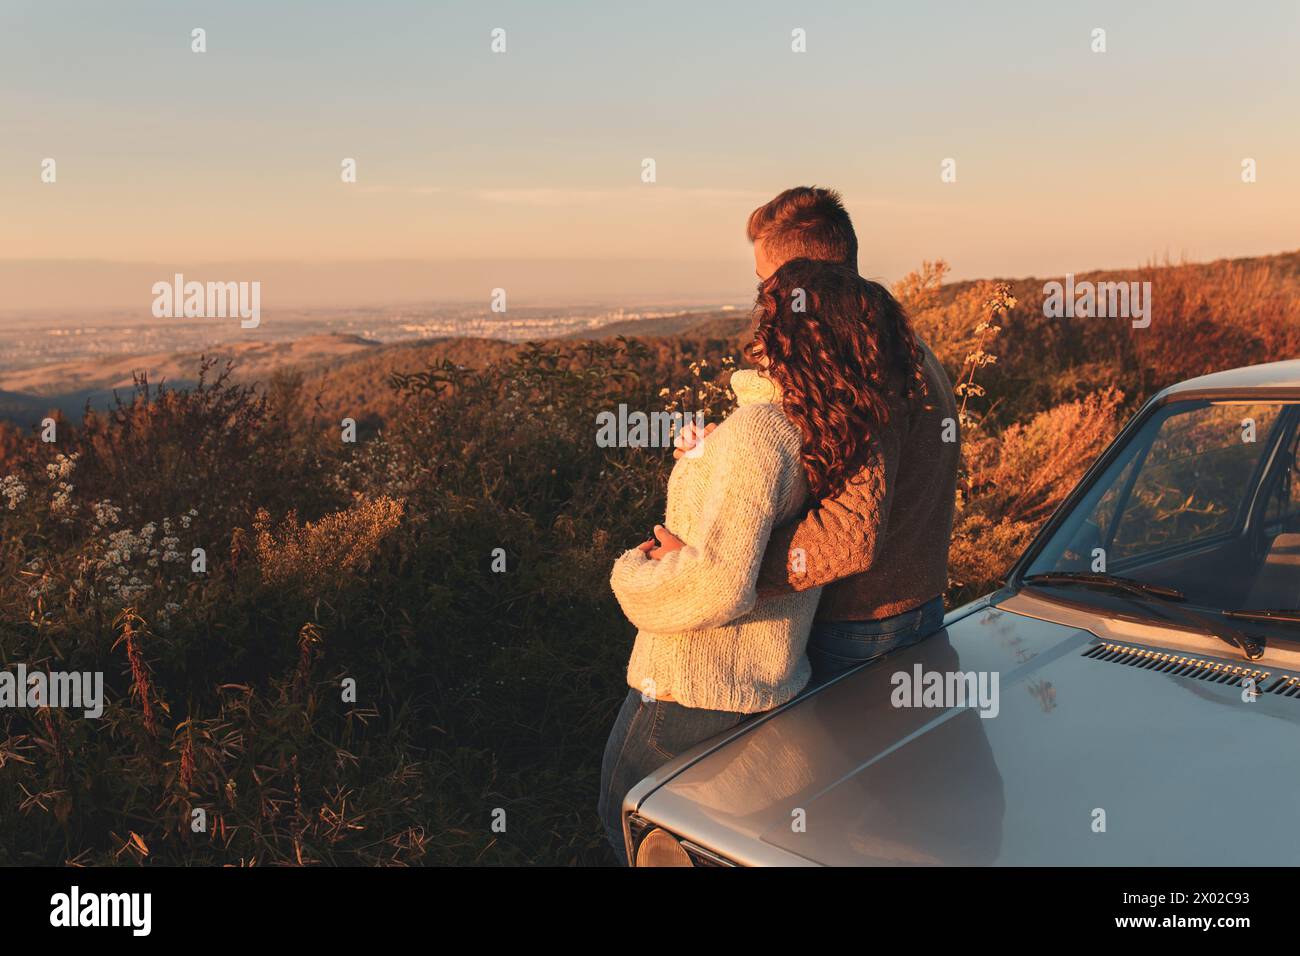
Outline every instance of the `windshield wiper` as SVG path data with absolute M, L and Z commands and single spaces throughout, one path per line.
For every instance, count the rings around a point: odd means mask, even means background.
M 1179 589 L 1149 583 L 1126 577 L 1094 572 L 1048 572 L 1028 576 L 1023 580 L 1027 583 L 1070 583 L 1093 584 L 1117 590 L 1157 597 L 1168 600 L 1185 601 L 1187 596 Z
M 1078 572 L 1048 572 L 1028 576 L 1023 579 L 1026 584 L 1079 584 L 1113 590 L 1144 598 L 1155 598 L 1161 602 L 1161 607 L 1173 612 L 1171 615 L 1238 649 L 1250 660 L 1258 660 L 1264 655 L 1266 645 L 1263 639 L 1247 635 L 1201 614 L 1172 603 L 1186 600 L 1186 595 L 1175 588 L 1138 581 L 1134 579 L 1098 573 Z
M 1286 609 L 1239 609 L 1223 611 L 1223 615 L 1229 617 L 1248 620 L 1268 622 L 1300 624 L 1300 610 Z

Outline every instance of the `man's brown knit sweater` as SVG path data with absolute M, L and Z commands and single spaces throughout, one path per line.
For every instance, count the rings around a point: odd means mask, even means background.
M 923 344 L 926 391 L 910 400 L 896 399 L 881 434 L 871 436 L 871 457 L 861 472 L 837 497 L 820 501 L 803 518 L 773 531 L 760 573 L 759 591 L 766 594 L 825 586 L 816 617 L 823 621 L 877 620 L 910 610 L 945 592 L 960 446 L 956 409 L 951 382 L 930 349 Z

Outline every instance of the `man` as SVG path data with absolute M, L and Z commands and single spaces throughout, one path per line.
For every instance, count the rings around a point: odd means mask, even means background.
M 941 628 L 960 447 L 952 383 L 928 346 L 922 342 L 924 394 L 912 402 L 898 402 L 881 434 L 873 436 L 873 458 L 838 496 L 815 503 L 802 518 L 774 531 L 759 576 L 760 594 L 825 587 L 808 647 L 815 680 L 823 681 L 861 663 L 917 641 Z M 796 186 L 752 212 L 746 232 L 753 243 L 757 277 L 762 281 L 791 259 L 806 258 L 838 261 L 857 269 L 857 238 L 849 215 L 835 190 Z M 710 424 L 701 434 L 690 428 L 680 438 L 677 458 L 717 427 Z M 661 547 L 649 553 L 656 559 L 681 545 L 668 531 L 658 531 Z

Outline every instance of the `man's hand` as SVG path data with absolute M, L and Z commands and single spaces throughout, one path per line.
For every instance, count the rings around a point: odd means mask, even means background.
M 657 560 L 661 559 L 667 554 L 680 549 L 684 547 L 684 543 L 660 525 L 655 525 L 654 530 L 657 540 L 649 540 L 638 546 L 638 549 L 652 559 Z
M 717 423 L 711 423 L 700 430 L 694 422 L 687 422 L 674 439 L 674 448 L 673 457 L 677 461 L 701 443 L 718 427 Z

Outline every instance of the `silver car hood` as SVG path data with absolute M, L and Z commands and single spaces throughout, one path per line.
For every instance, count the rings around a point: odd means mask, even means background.
M 1033 617 L 996 606 L 976 611 L 919 644 L 852 673 L 743 728 L 740 733 L 689 752 L 633 790 L 626 805 L 678 834 L 741 864 L 908 865 L 1159 865 L 1296 864 L 1300 859 L 1300 825 L 1295 816 L 1300 792 L 1300 698 L 1265 692 L 1245 703 L 1242 687 L 1203 670 L 1201 678 L 1161 672 L 1121 654 L 1099 654 L 1098 636 L 1026 604 Z M 966 707 L 894 707 L 894 673 L 922 671 L 999 673 L 998 715 L 986 718 Z M 1221 660 L 1228 667 L 1245 665 L 1225 647 Z M 1262 689 L 1283 676 L 1276 667 L 1264 666 L 1272 675 Z

